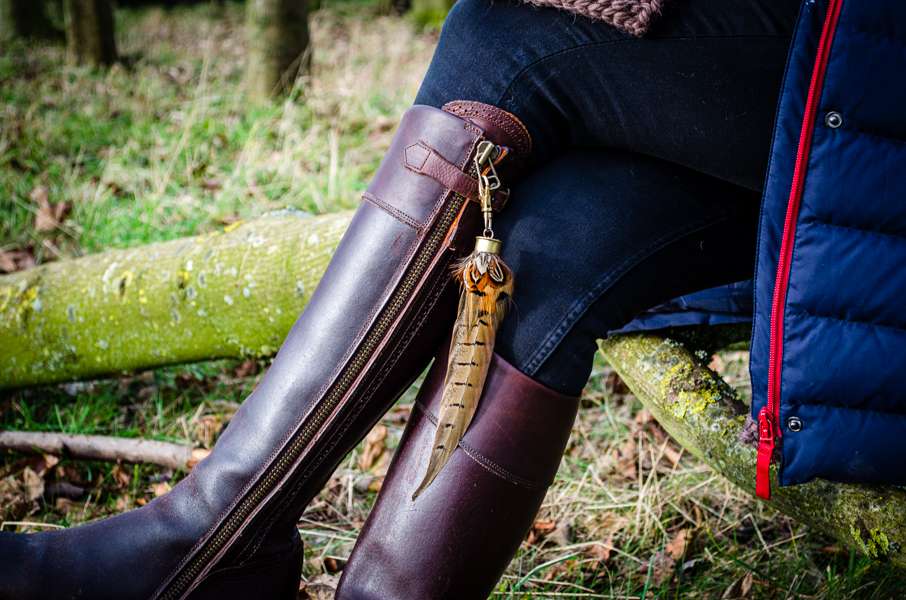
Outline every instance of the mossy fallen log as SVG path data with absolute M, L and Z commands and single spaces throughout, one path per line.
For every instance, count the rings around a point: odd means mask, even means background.
M 680 343 L 654 335 L 634 335 L 605 340 L 600 345 L 603 355 L 663 427 L 682 445 L 736 485 L 754 494 L 756 452 L 754 447 L 741 443 L 738 437 L 745 422 L 746 408 L 727 384 L 698 360 L 693 352 Z M 902 488 L 846 485 L 817 481 L 805 485 L 781 488 L 776 485 L 776 472 L 772 472 L 774 483 L 771 504 L 782 512 L 829 534 L 867 555 L 903 568 L 906 564 L 906 492 Z
M 218 358 L 271 355 L 275 352 L 313 291 L 352 215 L 345 212 L 316 217 L 293 213 L 281 213 L 195 237 L 56 262 L 0 278 L 0 388 L 10 388 L 105 376 L 154 367 Z

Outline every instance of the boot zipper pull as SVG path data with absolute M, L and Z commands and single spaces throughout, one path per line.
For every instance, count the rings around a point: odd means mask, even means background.
M 763 499 L 770 499 L 771 494 L 770 467 L 772 461 L 775 444 L 774 430 L 771 418 L 766 406 L 760 410 L 758 423 L 759 429 L 759 441 L 757 455 L 756 490 L 757 496 Z

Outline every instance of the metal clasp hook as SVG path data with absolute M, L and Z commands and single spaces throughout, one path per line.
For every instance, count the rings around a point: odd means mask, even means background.
M 501 183 L 494 164 L 494 156 L 499 150 L 492 142 L 484 140 L 477 146 L 474 162 L 478 183 L 478 197 L 484 219 L 484 236 L 493 238 L 492 217 L 493 212 L 491 200 L 492 192 L 500 188 Z

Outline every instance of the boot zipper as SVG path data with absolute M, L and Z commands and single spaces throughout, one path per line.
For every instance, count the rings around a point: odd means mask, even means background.
M 756 473 L 756 492 L 759 497 L 769 499 L 771 494 L 770 470 L 776 439 L 782 436 L 780 421 L 780 398 L 783 351 L 783 332 L 786 301 L 796 229 L 817 113 L 832 44 L 843 1 L 839 0 L 829 0 L 827 12 L 823 26 L 810 82 L 799 141 L 791 188 L 785 218 L 772 302 L 770 331 L 767 405 L 758 413 L 759 440 Z
M 182 597 L 205 567 L 226 545 L 257 506 L 285 476 L 357 378 L 393 323 L 397 318 L 447 236 L 448 232 L 466 201 L 465 197 L 455 194 L 444 209 L 412 263 L 373 327 L 356 350 L 346 367 L 302 428 L 267 471 L 264 477 L 255 484 L 215 532 L 202 546 L 158 596 L 158 600 L 176 600 Z

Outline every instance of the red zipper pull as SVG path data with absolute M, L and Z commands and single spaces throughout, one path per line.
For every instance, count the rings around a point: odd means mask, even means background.
M 771 493 L 770 470 L 775 444 L 772 420 L 767 407 L 763 407 L 759 414 L 759 442 L 757 454 L 756 491 L 758 497 L 765 499 L 770 499 Z

